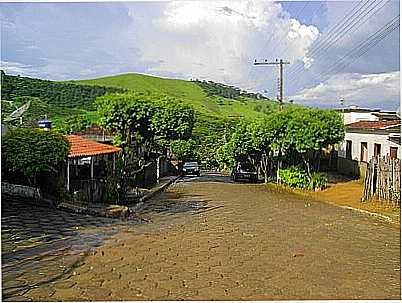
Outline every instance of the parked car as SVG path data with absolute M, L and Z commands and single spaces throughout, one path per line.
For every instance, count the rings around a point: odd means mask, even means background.
M 200 176 L 200 169 L 198 163 L 199 162 L 185 162 L 183 166 L 183 175 L 195 175 Z
M 257 182 L 258 180 L 258 174 L 255 168 L 251 163 L 245 162 L 239 162 L 235 167 L 235 168 L 232 172 L 232 177 L 233 181 L 243 180 L 247 180 L 251 182 Z

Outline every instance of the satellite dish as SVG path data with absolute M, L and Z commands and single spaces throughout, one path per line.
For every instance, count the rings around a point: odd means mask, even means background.
M 23 105 L 15 110 L 4 119 L 5 122 L 8 122 L 13 121 L 17 119 L 22 117 L 22 116 L 28 109 L 30 105 L 30 101 L 29 101 Z

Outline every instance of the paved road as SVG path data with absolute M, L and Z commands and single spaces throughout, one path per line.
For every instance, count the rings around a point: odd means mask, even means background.
M 31 288 L 57 278 L 70 270 L 83 258 L 85 254 L 94 249 L 110 236 L 117 232 L 120 221 L 106 218 L 98 218 L 64 212 L 48 206 L 40 206 L 31 201 L 10 199 L 3 195 L 2 200 L 1 238 L 2 242 L 2 299 L 17 298 Z
M 400 299 L 400 232 L 392 226 L 373 218 L 328 204 L 312 201 L 259 184 L 235 184 L 224 176 L 209 174 L 199 178 L 186 178 L 144 206 L 141 211 L 141 216 L 153 223 L 133 226 L 123 226 L 78 268 L 74 272 L 56 281 L 31 290 L 24 294 L 25 299 L 42 300 L 206 300 L 219 299 L 223 300 L 342 299 Z

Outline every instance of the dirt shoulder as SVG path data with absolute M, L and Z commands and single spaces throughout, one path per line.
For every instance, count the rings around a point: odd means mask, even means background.
M 362 180 L 351 180 L 341 175 L 332 175 L 329 177 L 330 183 L 327 189 L 321 191 L 315 192 L 300 190 L 286 189 L 303 196 L 310 197 L 317 200 L 341 206 L 346 206 L 385 216 L 391 219 L 395 228 L 400 228 L 400 208 L 390 203 L 373 199 L 369 201 L 363 202 L 361 200 L 364 185 Z

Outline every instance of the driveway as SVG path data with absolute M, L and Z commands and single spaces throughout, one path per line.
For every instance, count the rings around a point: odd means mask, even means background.
M 160 195 L 144 205 L 139 215 L 150 223 L 139 225 L 119 225 L 118 231 L 101 245 L 75 270 L 54 282 L 42 285 L 25 293 L 24 298 L 28 300 L 104 300 L 240 300 L 365 299 L 400 299 L 400 232 L 389 224 L 365 215 L 284 192 L 262 184 L 233 183 L 225 176 L 210 173 L 201 177 L 185 178 Z

